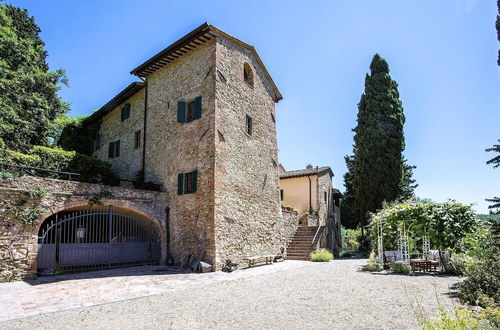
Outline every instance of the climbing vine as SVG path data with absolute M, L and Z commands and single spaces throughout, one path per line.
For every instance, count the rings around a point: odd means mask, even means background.
M 86 198 L 90 207 L 95 206 L 102 206 L 102 199 L 109 199 L 114 197 L 112 193 L 108 191 L 102 191 L 98 193 L 100 194 L 90 195 L 86 197 Z
M 13 218 L 20 222 L 24 226 L 37 224 L 44 211 L 40 204 L 43 198 L 47 195 L 47 191 L 43 187 L 35 186 L 34 188 L 23 191 L 21 198 L 15 200 L 7 199 L 2 202 L 2 206 L 7 213 L 11 214 Z M 30 200 L 32 201 L 31 205 L 27 205 Z

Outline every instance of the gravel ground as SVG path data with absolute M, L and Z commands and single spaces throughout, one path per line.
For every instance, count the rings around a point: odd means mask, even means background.
M 430 315 L 436 314 L 438 301 L 446 308 L 451 308 L 454 303 L 450 295 L 453 286 L 460 280 L 456 277 L 432 275 L 406 275 L 378 274 L 358 271 L 368 261 L 359 258 L 322 263 L 304 262 L 301 267 L 220 282 L 164 294 L 103 305 L 32 317 L 0 323 L 0 329 L 134 329 L 179 328 L 198 329 L 206 328 L 297 329 L 309 328 L 316 329 L 417 329 L 418 325 L 412 306 L 418 306 Z

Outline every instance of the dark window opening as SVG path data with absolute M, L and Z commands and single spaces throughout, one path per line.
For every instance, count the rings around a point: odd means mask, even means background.
M 94 152 L 99 150 L 100 148 L 100 137 L 101 137 L 99 132 L 97 132 L 92 140 L 91 151 Z
M 284 190 L 280 190 L 280 200 L 283 201 L 284 199 Z
M 108 156 L 111 159 L 115 158 L 120 156 L 120 140 L 116 140 L 118 141 L 111 142 L 109 143 Z
M 326 204 L 327 201 L 327 193 L 325 190 L 324 195 L 324 200 Z
M 129 104 L 125 104 L 121 110 L 121 121 L 123 121 L 129 118 L 130 118 L 131 109 L 131 105 Z
M 244 63 L 243 72 L 243 77 L 245 82 L 252 87 L 254 86 L 253 72 L 249 64 L 248 63 Z
M 250 116 L 246 115 L 245 126 L 245 130 L 247 134 L 252 135 L 253 128 L 253 124 L 252 119 Z
M 186 122 L 189 122 L 194 120 L 195 118 L 195 102 L 193 101 L 188 103 L 187 102 L 186 120 Z
M 134 135 L 134 148 L 136 149 L 141 147 L 141 131 L 136 131 Z

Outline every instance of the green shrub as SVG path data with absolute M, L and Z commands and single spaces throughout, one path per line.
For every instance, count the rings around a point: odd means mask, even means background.
M 437 330 L 466 329 L 498 329 L 500 326 L 500 308 L 490 308 L 477 311 L 473 311 L 462 308 L 456 308 L 451 315 L 446 312 L 443 307 L 440 307 L 439 312 L 439 318 L 420 318 L 420 323 L 423 330 Z
M 3 163 L 16 165 L 29 166 L 37 166 L 40 162 L 40 158 L 36 156 L 31 155 L 27 155 L 19 152 L 7 149 L 0 149 L 0 162 Z
M 390 269 L 395 273 L 399 273 L 408 274 L 411 272 L 411 268 L 409 265 L 399 262 L 394 262 L 390 264 Z
M 314 251 L 310 254 L 310 257 L 311 261 L 316 262 L 328 262 L 332 260 L 333 260 L 333 254 L 328 251 L 329 250 L 323 249 L 319 249 Z
M 36 167 L 52 171 L 78 173 L 82 175 L 71 179 L 87 182 L 101 182 L 111 185 L 118 185 L 119 179 L 113 171 L 111 166 L 108 162 L 89 156 L 77 153 L 73 151 L 68 151 L 58 148 L 52 148 L 40 146 L 35 146 L 26 154 L 4 149 L 0 149 L 0 163 L 13 164 L 23 166 Z M 60 174 L 33 170 L 19 170 L 8 168 L 3 169 L 16 174 L 28 174 L 41 176 L 45 177 L 60 178 Z
M 464 255 L 455 255 L 450 258 L 450 260 L 447 266 L 447 270 L 446 270 L 448 274 L 457 275 L 463 275 L 465 274 L 467 265 L 472 262 L 472 258 Z
M 484 307 L 495 306 L 493 305 L 500 306 L 500 262 L 498 258 L 481 261 L 475 261 L 469 264 L 464 275 L 467 277 L 465 280 L 457 285 L 459 298 L 464 302 L 475 305 L 479 305 Z
M 52 148 L 41 146 L 34 146 L 29 152 L 30 155 L 38 156 L 40 159 L 40 163 L 38 167 L 50 170 L 59 171 L 66 171 L 69 167 L 70 164 L 76 153 L 58 148 Z
M 0 181 L 6 179 L 11 179 L 15 177 L 15 176 L 12 172 L 11 170 L 10 172 L 4 171 L 0 171 Z
M 383 270 L 383 266 L 377 263 L 373 262 L 369 262 L 366 267 L 367 270 L 371 272 L 378 272 Z
M 342 244 L 342 249 L 348 251 L 358 251 L 360 246 L 360 243 L 359 243 L 361 235 L 361 230 L 347 229 L 343 227 L 341 228 Z
M 354 252 L 352 251 L 344 250 L 340 252 L 340 258 L 348 258 L 354 256 Z

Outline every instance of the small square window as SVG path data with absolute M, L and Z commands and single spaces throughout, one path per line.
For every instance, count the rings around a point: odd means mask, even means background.
M 252 135 L 253 127 L 253 121 L 251 117 L 247 115 L 246 114 L 245 126 L 245 130 L 247 134 Z
M 189 122 L 194 120 L 195 118 L 195 101 L 194 101 L 187 103 L 186 120 L 186 122 Z
M 139 130 L 140 131 L 136 131 L 134 135 L 134 148 L 136 149 L 141 147 L 141 131 Z

